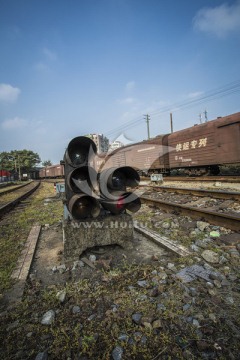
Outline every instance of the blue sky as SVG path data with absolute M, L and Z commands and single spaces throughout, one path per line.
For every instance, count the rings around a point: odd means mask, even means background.
M 209 120 L 240 111 L 240 1 L 202 0 L 56 0 L 0 0 L 0 152 L 26 148 L 38 152 L 42 160 L 50 159 L 54 163 L 58 163 L 62 158 L 66 147 L 71 138 L 89 133 L 103 133 L 113 140 L 122 134 L 133 141 L 139 141 L 147 138 L 147 129 L 144 114 L 150 114 L 150 132 L 151 136 L 170 132 L 169 113 L 173 113 L 174 130 L 182 129 L 193 125 L 199 121 L 199 114 L 207 110 Z M 219 88 L 223 91 L 222 96 L 218 95 Z M 235 90 L 228 90 L 233 85 Z M 191 107 L 188 101 L 193 101 Z

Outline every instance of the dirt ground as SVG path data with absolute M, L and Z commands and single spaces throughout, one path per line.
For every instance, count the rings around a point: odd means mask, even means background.
M 97 263 L 102 261 L 107 263 L 111 262 L 111 268 L 121 266 L 121 263 L 138 264 L 144 263 L 146 264 L 161 259 L 165 262 L 172 255 L 154 243 L 146 239 L 141 235 L 135 232 L 132 241 L 126 242 L 124 249 L 118 245 L 111 245 L 91 248 L 80 254 L 79 260 L 86 258 L 89 259 L 90 255 L 96 255 L 96 268 L 93 268 L 86 264 L 82 267 L 77 266 L 73 271 L 74 263 L 66 263 L 66 270 L 57 270 L 59 266 L 65 264 L 64 257 L 64 250 L 61 223 L 60 225 L 44 228 L 42 230 L 34 258 L 30 273 L 30 277 L 36 277 L 38 281 L 40 281 L 43 287 L 46 287 L 57 284 L 63 284 L 69 281 L 76 281 L 90 276 L 97 275 L 98 268 Z

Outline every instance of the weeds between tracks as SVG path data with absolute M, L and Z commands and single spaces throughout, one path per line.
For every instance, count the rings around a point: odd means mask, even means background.
M 1 234 L 0 241 L 0 246 L 1 250 L 0 255 L 0 293 L 1 293 L 12 286 L 11 274 L 15 267 L 19 256 L 23 248 L 28 235 L 33 224 L 45 225 L 46 223 L 51 224 L 61 220 L 62 216 L 62 206 L 61 202 L 52 202 L 46 203 L 46 198 L 51 197 L 55 195 L 53 185 L 45 183 L 41 185 L 37 192 L 30 197 L 27 201 L 28 203 L 24 206 L 17 207 L 14 211 L 5 216 L 0 223 L 0 230 Z

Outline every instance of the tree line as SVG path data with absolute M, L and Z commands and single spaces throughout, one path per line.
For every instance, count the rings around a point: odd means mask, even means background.
M 23 173 L 27 173 L 32 170 L 38 165 L 41 163 L 40 155 L 30 150 L 23 149 L 25 150 L 13 150 L 9 152 L 3 151 L 5 152 L 0 152 L 0 170 L 6 170 L 11 172 L 15 172 L 23 174 Z M 51 160 L 47 160 L 42 162 L 42 166 L 47 166 L 52 165 Z

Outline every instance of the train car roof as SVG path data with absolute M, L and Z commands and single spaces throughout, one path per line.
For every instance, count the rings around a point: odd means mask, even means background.
M 167 135 L 170 135 L 168 134 L 160 134 L 162 135 L 157 135 L 156 137 L 148 139 L 133 143 L 125 145 L 121 147 L 116 149 L 113 151 L 104 154 L 100 154 L 97 156 L 101 157 L 105 157 L 110 156 L 116 153 L 120 150 L 126 149 L 132 147 L 132 146 L 148 144 L 157 144 L 158 141 L 163 138 Z
M 197 124 L 188 128 L 187 128 L 180 130 L 177 131 L 171 134 L 170 135 L 171 138 L 176 137 L 187 131 L 196 131 L 199 129 L 200 131 L 206 127 L 212 127 L 210 126 L 220 127 L 227 126 L 236 123 L 240 123 L 240 112 L 238 112 L 233 114 L 222 117 L 218 117 L 217 119 L 211 120 L 201 124 Z

